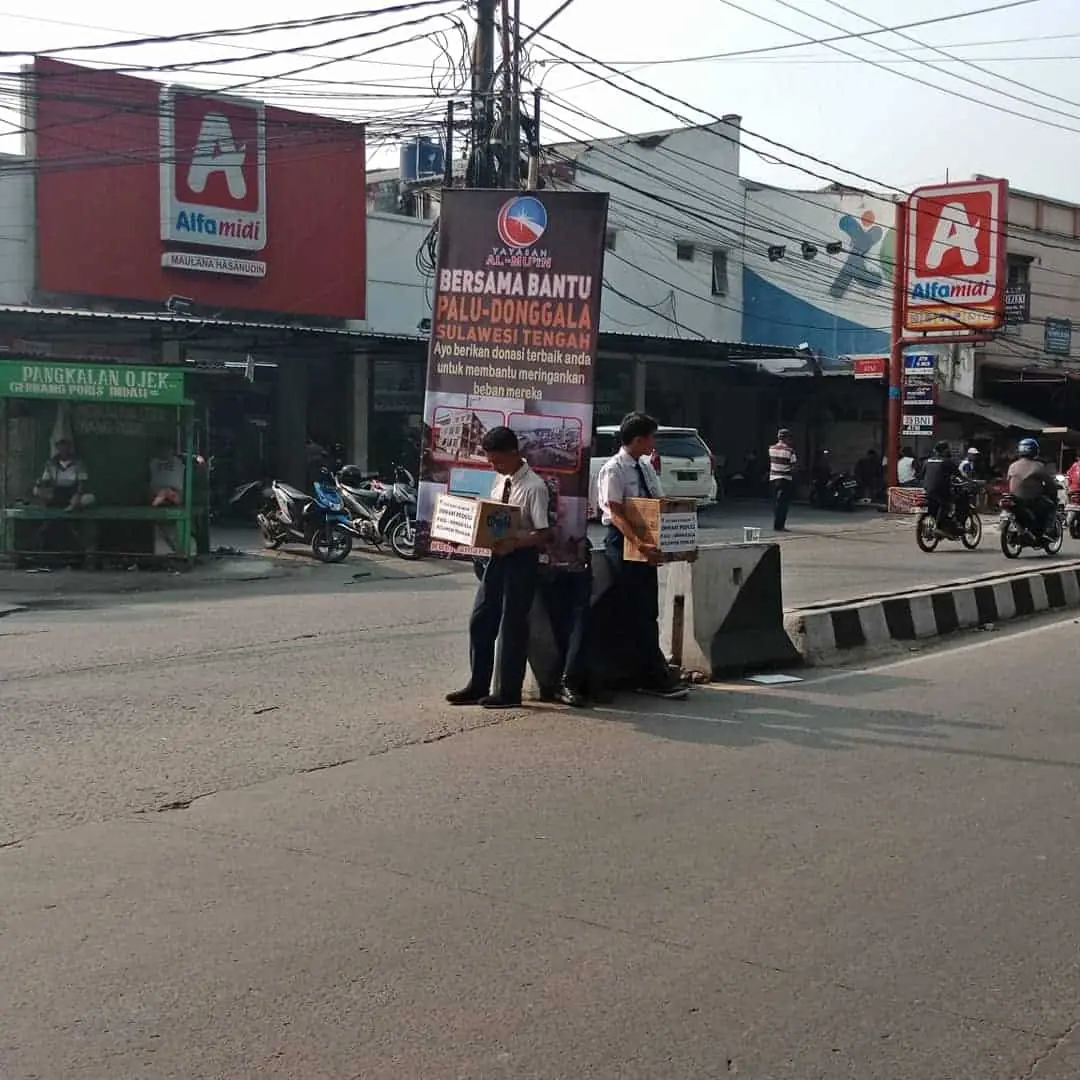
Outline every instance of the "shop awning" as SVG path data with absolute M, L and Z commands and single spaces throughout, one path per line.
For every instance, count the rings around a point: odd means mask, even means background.
M 1002 404 L 971 398 L 952 391 L 940 390 L 938 400 L 938 404 L 940 408 L 953 412 L 976 416 L 1002 428 L 1019 430 L 1033 434 L 1067 434 L 1066 429 L 1056 428 L 1041 420 Z
M 671 357 L 683 360 L 710 361 L 726 364 L 757 366 L 762 370 L 771 370 L 770 366 L 787 365 L 797 366 L 805 360 L 805 354 L 796 348 L 740 342 L 731 342 L 708 339 L 674 338 L 604 331 L 599 333 L 599 350 L 607 352 L 618 352 L 641 357 Z
M 353 329 L 342 326 L 325 326 L 301 323 L 222 318 L 206 315 L 165 312 L 124 312 L 69 308 L 0 304 L 0 316 L 52 319 L 69 323 L 126 324 L 148 324 L 228 331 L 266 331 L 316 336 L 359 339 L 373 336 L 369 331 Z

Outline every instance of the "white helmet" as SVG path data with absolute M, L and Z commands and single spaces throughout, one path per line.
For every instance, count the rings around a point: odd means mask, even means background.
M 967 456 L 979 456 L 980 453 L 978 449 L 974 447 L 969 447 L 966 452 Z

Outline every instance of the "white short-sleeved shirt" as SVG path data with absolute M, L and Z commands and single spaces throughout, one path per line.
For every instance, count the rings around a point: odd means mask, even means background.
M 52 458 L 46 464 L 38 482 L 40 485 L 65 488 L 74 487 L 87 482 L 88 478 L 87 470 L 80 460 L 74 459 L 62 464 L 57 458 Z
M 642 497 L 662 497 L 662 486 L 659 478 L 649 462 L 643 458 L 635 459 L 624 447 L 601 467 L 598 480 L 598 504 L 600 508 L 602 522 L 608 525 L 612 523 L 610 508 L 611 503 L 620 503 L 629 498 Z M 642 490 L 641 475 L 643 470 L 649 490 Z
M 538 531 L 550 528 L 549 510 L 550 494 L 545 481 L 527 465 L 523 464 L 512 476 L 498 475 L 493 484 L 491 497 L 494 501 L 503 502 L 506 483 L 510 483 L 509 504 L 522 508 L 521 526 L 524 531 Z
M 152 459 L 150 463 L 151 487 L 157 489 L 170 489 L 181 491 L 184 485 L 184 464 L 180 456 L 174 455 L 170 457 Z

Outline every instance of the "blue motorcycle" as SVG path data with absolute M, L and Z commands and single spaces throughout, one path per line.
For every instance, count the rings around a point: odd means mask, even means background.
M 237 490 L 232 501 L 238 502 L 255 490 L 260 490 L 263 504 L 256 516 L 266 548 L 275 549 L 288 542 L 300 542 L 310 547 L 315 557 L 325 563 L 340 563 L 350 555 L 356 533 L 332 477 L 326 470 L 313 486 L 313 493 L 309 495 L 282 481 L 254 482 Z

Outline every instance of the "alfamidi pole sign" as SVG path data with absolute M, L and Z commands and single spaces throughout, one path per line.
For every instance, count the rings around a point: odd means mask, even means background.
M 443 193 L 425 403 L 418 508 L 418 546 L 434 555 L 472 557 L 486 553 L 430 538 L 430 520 L 439 494 L 490 497 L 495 478 L 481 446 L 486 432 L 502 425 L 513 430 L 530 465 L 545 479 L 551 492 L 555 539 L 546 557 L 553 567 L 580 567 L 585 557 L 596 361 L 608 195 L 589 192 L 520 192 L 492 190 L 448 190 Z
M 903 329 L 910 332 L 984 332 L 1000 328 L 1005 322 L 1006 240 L 1008 185 L 1006 180 L 994 179 L 920 187 L 909 198 L 904 241 L 905 263 L 903 302 Z

